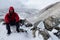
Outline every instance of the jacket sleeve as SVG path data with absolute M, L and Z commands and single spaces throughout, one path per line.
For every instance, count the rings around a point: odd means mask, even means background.
M 8 14 L 6 14 L 4 19 L 5 23 L 9 23 L 9 21 Z
M 19 23 L 19 19 L 20 20 L 18 15 L 17 12 L 15 18 L 17 23 L 18 21 Z

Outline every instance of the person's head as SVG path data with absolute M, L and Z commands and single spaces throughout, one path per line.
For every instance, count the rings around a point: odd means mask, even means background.
M 14 8 L 11 6 L 9 9 L 9 13 L 12 14 L 14 13 Z

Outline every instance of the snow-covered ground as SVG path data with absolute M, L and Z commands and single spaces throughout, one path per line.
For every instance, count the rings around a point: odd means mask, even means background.
M 4 22 L 1 22 L 0 25 L 0 40 L 43 40 L 43 36 L 40 34 L 38 37 L 38 30 L 36 33 L 36 37 L 34 38 L 32 34 L 32 31 L 29 30 L 32 28 L 26 28 L 23 24 L 22 28 L 28 31 L 26 32 L 28 33 L 23 32 L 22 34 L 22 32 L 18 33 L 15 31 L 15 27 L 11 27 L 12 34 L 8 36 L 6 33 L 7 33 L 6 26 L 2 24 Z M 60 40 L 60 39 L 53 34 L 53 33 L 57 31 L 53 30 L 52 32 L 48 31 L 51 36 L 48 40 Z M 40 22 L 38 26 L 39 27 L 42 29 L 44 29 L 44 25 L 43 22 Z M 4 18 L 2 15 L 0 18 Z
M 30 31 L 30 28 L 27 28 L 24 26 L 21 27 L 27 30 L 27 33 L 23 32 L 18 33 L 15 31 L 15 27 L 11 27 L 12 34 L 10 35 L 5 34 L 7 33 L 5 25 L 2 25 L 2 23 L 4 22 L 0 23 L 0 40 L 43 40 L 43 36 L 40 34 L 38 37 L 38 32 L 37 30 L 36 35 L 35 39 L 32 35 L 32 31 Z M 48 32 L 50 35 L 51 37 L 47 40 L 60 40 L 60 39 L 53 34 L 55 32 L 57 32 L 54 28 L 54 30 L 50 32 L 49 30 Z M 41 28 L 43 25 L 43 29 L 44 28 L 43 24 L 44 26 L 43 22 L 41 22 L 39 27 Z

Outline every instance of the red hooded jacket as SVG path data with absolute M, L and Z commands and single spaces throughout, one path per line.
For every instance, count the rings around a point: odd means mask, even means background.
M 13 15 L 10 17 L 10 13 L 8 13 L 6 14 L 4 19 L 5 21 L 5 23 L 10 23 L 11 20 L 13 23 L 14 19 L 17 23 L 19 21 L 19 17 L 17 13 L 15 12 L 11 14 Z M 11 6 L 9 9 L 10 12 L 10 10 L 14 10 L 13 6 L 12 8 Z

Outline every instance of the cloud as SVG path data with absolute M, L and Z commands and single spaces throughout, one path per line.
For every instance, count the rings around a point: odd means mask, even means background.
M 0 0 L 0 9 L 3 8 L 7 8 L 12 5 L 13 6 L 17 8 L 22 7 L 32 8 L 41 9 L 47 6 L 48 5 L 49 5 L 57 1 L 60 1 L 58 0 L 51 0 L 53 1 L 49 0 Z

